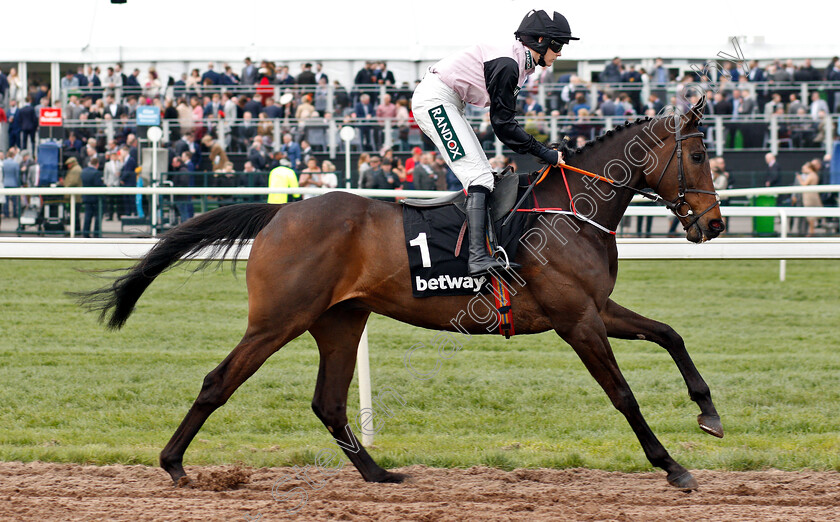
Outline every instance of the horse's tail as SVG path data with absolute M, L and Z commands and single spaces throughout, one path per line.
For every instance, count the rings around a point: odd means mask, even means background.
M 107 326 L 111 329 L 119 329 L 125 324 L 139 298 L 158 275 L 182 261 L 190 259 L 206 248 L 210 250 L 208 258 L 225 257 L 234 247 L 236 256 L 248 240 L 255 238 L 279 210 L 282 205 L 268 204 L 240 204 L 220 208 L 193 218 L 163 234 L 157 244 L 137 263 L 110 285 L 91 292 L 75 294 L 79 301 L 90 310 L 100 312 L 100 321 L 107 319 Z M 213 259 L 206 259 L 198 266 L 197 271 L 211 263 Z

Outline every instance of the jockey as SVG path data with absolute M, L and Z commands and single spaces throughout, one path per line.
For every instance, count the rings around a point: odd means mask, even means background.
M 514 152 L 531 154 L 551 165 L 564 164 L 562 152 L 548 148 L 526 132 L 515 120 L 518 92 L 538 65 L 549 68 L 561 53 L 563 45 L 580 38 L 572 37 L 569 24 L 565 17 L 555 11 L 552 16 L 542 10 L 532 10 L 525 16 L 515 34 L 516 40 L 508 46 L 500 47 L 480 44 L 445 58 L 430 68 L 414 92 L 412 106 L 414 117 L 419 126 L 441 151 L 443 157 L 467 191 L 467 216 L 469 231 L 469 273 L 474 276 L 492 269 L 505 269 L 504 264 L 489 255 L 485 245 L 486 224 L 488 197 L 493 188 L 493 170 L 477 138 L 465 116 L 465 103 L 489 108 L 491 124 L 497 137 Z M 520 268 L 517 264 L 511 263 L 512 268 Z

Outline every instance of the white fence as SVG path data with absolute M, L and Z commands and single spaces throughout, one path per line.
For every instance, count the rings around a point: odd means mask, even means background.
M 244 187 L 240 188 L 212 187 L 77 187 L 5 188 L 0 187 L 0 195 L 111 195 L 130 195 L 137 194 L 150 196 L 185 195 L 265 195 L 281 193 L 292 194 L 322 194 L 335 191 L 347 192 L 366 197 L 396 197 L 433 198 L 451 194 L 443 191 L 353 189 L 341 188 L 330 189 L 316 188 L 292 188 Z M 807 207 L 724 207 L 720 209 L 724 216 L 776 216 L 782 218 L 783 237 L 786 237 L 786 217 L 838 217 L 837 208 Z M 770 187 L 723 190 L 717 192 L 722 198 L 767 195 L 840 192 L 840 185 L 818 185 L 814 186 Z M 636 207 L 627 208 L 626 216 L 666 216 L 671 215 L 667 208 L 654 206 Z M 157 198 L 152 198 L 151 227 L 152 237 L 156 234 L 159 217 L 157 210 Z M 75 236 L 75 198 L 70 198 L 70 238 Z M 632 202 L 646 202 L 644 198 L 636 195 Z
M 445 191 L 395 190 L 332 188 L 316 188 L 220 187 L 75 187 L 0 188 L 0 194 L 13 195 L 41 195 L 46 194 L 63 195 L 67 194 L 118 195 L 140 194 L 145 195 L 243 195 L 280 193 L 301 194 L 321 194 L 334 191 L 344 191 L 367 197 L 398 197 L 431 198 L 451 194 Z M 819 193 L 840 192 L 840 185 L 811 185 L 807 186 L 765 187 L 721 190 L 717 192 L 722 198 L 748 196 L 806 193 Z M 640 202 L 648 200 L 637 196 L 634 201 Z
M 816 258 L 840 258 L 840 243 L 832 239 L 808 240 L 793 240 L 788 237 L 788 217 L 840 217 L 840 207 L 751 207 L 721 206 L 721 212 L 724 217 L 780 217 L 780 239 L 741 239 L 719 238 L 712 242 L 695 246 L 680 239 L 619 239 L 619 257 L 623 259 L 726 259 L 751 258 L 780 259 L 780 280 L 785 278 L 785 259 Z M 355 189 L 288 188 L 230 188 L 180 187 L 72 188 L 56 187 L 52 188 L 38 188 L 0 189 L 0 194 L 13 195 L 42 195 L 47 193 L 55 195 L 132 195 L 245 195 L 281 193 L 296 194 L 321 194 L 333 191 L 344 191 L 367 197 L 405 197 L 430 198 L 448 194 L 450 192 Z M 142 256 L 153 244 L 155 240 L 121 239 L 84 239 L 6 238 L 0 240 L 0 258 L 39 258 L 122 259 Z M 746 196 L 809 193 L 840 192 L 840 185 L 819 185 L 815 186 L 773 187 L 722 190 L 718 192 L 722 198 Z M 670 210 L 660 206 L 629 206 L 625 216 L 671 216 Z M 75 201 L 71 197 L 70 236 L 75 234 Z M 158 213 L 153 211 L 151 215 L 151 232 L 155 236 Z M 241 251 L 241 257 L 247 258 L 250 248 Z M 638 195 L 633 201 L 646 201 Z
M 693 244 L 682 238 L 661 238 L 649 239 L 617 238 L 619 259 L 839 259 L 840 257 L 840 238 L 729 238 L 723 237 L 701 244 Z M 156 243 L 158 239 L 108 238 L 96 239 L 86 238 L 9 237 L 0 239 L 0 259 L 54 259 L 115 260 L 136 259 L 146 254 Z M 238 260 L 247 260 L 250 253 L 250 243 L 239 252 Z M 195 259 L 208 259 L 208 255 L 200 253 Z

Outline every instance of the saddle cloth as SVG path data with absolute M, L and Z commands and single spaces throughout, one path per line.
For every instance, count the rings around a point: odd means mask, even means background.
M 414 297 L 467 295 L 490 292 L 489 278 L 485 276 L 471 277 L 468 273 L 469 234 L 461 232 L 466 220 L 464 208 L 466 196 L 460 191 L 436 200 L 405 200 L 403 207 L 404 230 Z M 505 251 L 511 261 L 515 258 L 520 238 L 535 216 L 528 213 L 519 213 L 503 228 L 501 223 L 527 186 L 520 186 L 519 175 L 504 176 L 494 193 L 502 182 L 505 186 L 492 201 L 496 202 L 496 207 L 491 206 L 491 214 L 498 243 Z M 521 208 L 533 208 L 533 199 L 529 198 Z

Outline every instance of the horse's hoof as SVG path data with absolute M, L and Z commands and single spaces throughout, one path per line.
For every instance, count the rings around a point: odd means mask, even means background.
M 697 418 L 700 428 L 704 431 L 716 437 L 723 438 L 724 432 L 720 417 L 718 416 L 705 415 L 701 414 Z
M 401 473 L 391 472 L 386 471 L 385 474 L 378 477 L 371 482 L 386 483 L 402 483 L 410 479 L 411 477 L 410 475 Z
M 161 466 L 170 476 L 175 486 L 180 487 L 184 487 L 190 483 L 189 479 L 186 477 L 186 473 L 180 460 L 176 461 L 171 461 L 162 457 L 159 460 Z
M 191 484 L 191 480 L 186 475 L 182 476 L 177 480 L 173 479 L 174 483 L 175 483 L 176 487 L 181 488 L 189 487 Z
M 685 490 L 695 490 L 699 488 L 699 485 L 690 472 L 685 471 L 673 478 L 670 473 L 667 478 L 669 484 L 677 488 Z

